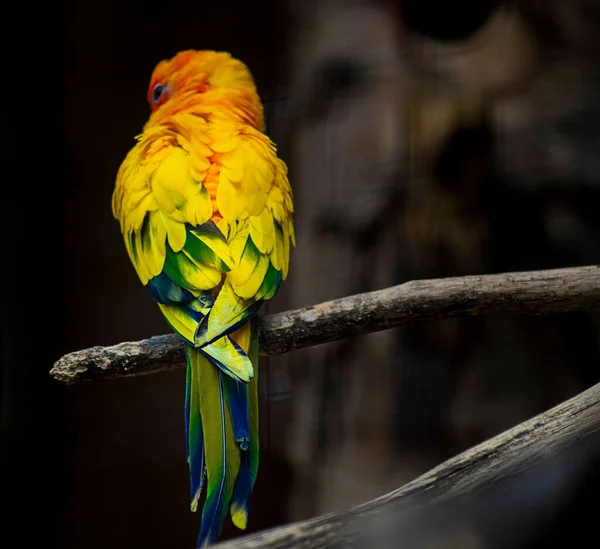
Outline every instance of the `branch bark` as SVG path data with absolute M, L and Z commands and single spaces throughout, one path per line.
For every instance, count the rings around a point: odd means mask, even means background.
M 309 547 L 315 549 L 353 547 L 441 547 L 515 547 L 507 542 L 499 543 L 498 536 L 519 536 L 521 543 L 526 532 L 513 529 L 525 513 L 536 515 L 548 514 L 548 506 L 556 511 L 567 502 L 568 494 L 581 479 L 580 474 L 600 452 L 600 383 L 575 397 L 449 460 L 401 488 L 346 512 L 328 515 L 224 542 L 217 545 L 220 549 L 275 549 Z M 487 531 L 487 543 L 456 543 L 457 528 L 458 521 L 463 530 L 471 526 L 470 533 Z M 409 544 L 406 533 L 411 528 L 415 529 L 415 519 L 419 522 Z
M 572 311 L 592 308 L 600 305 L 600 266 L 583 267 L 540 271 L 413 281 L 382 290 L 360 294 L 326 302 L 305 308 L 262 317 L 260 332 L 261 354 L 276 355 L 349 337 L 366 334 L 433 318 L 470 315 L 509 314 L 540 314 Z M 95 347 L 68 354 L 57 361 L 50 373 L 57 379 L 69 383 L 133 376 L 169 370 L 183 366 L 185 361 L 182 341 L 174 335 L 163 335 L 136 342 L 128 342 L 108 347 Z

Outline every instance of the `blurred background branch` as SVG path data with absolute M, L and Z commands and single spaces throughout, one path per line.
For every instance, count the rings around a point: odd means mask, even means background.
M 582 267 L 531 272 L 459 277 L 409 282 L 385 289 L 347 297 L 304 308 L 263 317 L 261 325 L 261 351 L 263 355 L 277 355 L 298 349 L 338 340 L 352 336 L 368 334 L 417 321 L 441 317 L 468 315 L 563 312 L 593 308 L 600 304 L 600 266 Z M 183 365 L 185 361 L 182 343 L 175 335 L 164 335 L 137 342 L 128 342 L 109 347 L 94 347 L 65 355 L 54 366 L 51 373 L 56 379 L 70 383 L 140 375 L 169 370 Z
M 308 547 L 316 549 L 350 547 L 407 548 L 428 547 L 445 548 L 514 547 L 515 539 L 524 542 L 523 533 L 514 530 L 520 521 L 539 520 L 542 516 L 551 522 L 554 515 L 562 510 L 562 499 L 570 489 L 574 491 L 588 472 L 585 467 L 600 451 L 600 383 L 579 395 L 458 455 L 398 489 L 349 511 L 325 516 L 219 544 L 220 548 L 248 549 L 253 548 L 270 549 Z

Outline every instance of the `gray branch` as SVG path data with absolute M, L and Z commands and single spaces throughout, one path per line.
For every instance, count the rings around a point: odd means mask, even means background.
M 498 314 L 538 314 L 562 312 L 594 308 L 600 305 L 600 266 L 585 267 L 540 271 L 413 281 L 382 290 L 360 294 L 326 302 L 305 308 L 262 317 L 260 332 L 261 354 L 266 355 L 278 355 L 294 350 L 404 325 L 411 322 L 443 317 Z M 185 361 L 182 341 L 174 335 L 163 335 L 136 342 L 127 342 L 109 347 L 95 347 L 68 354 L 57 361 L 50 373 L 57 379 L 69 383 L 133 376 L 169 370 L 183 366 Z
M 239 538 L 216 545 L 222 549 L 253 549 L 375 547 L 386 549 L 400 547 L 511 547 L 507 536 L 512 535 L 522 542 L 532 525 L 526 521 L 548 515 L 549 507 L 556 513 L 566 502 L 587 466 L 598 460 L 600 444 L 600 383 L 577 396 L 449 460 L 401 488 L 346 512 L 332 514 Z M 457 534 L 465 535 L 465 531 L 487 537 L 487 543 L 456 543 Z

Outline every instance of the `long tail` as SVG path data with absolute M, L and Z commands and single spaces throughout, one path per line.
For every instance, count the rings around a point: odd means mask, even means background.
M 231 515 L 233 523 L 240 529 L 246 529 L 247 524 L 250 496 L 257 476 L 259 461 L 258 400 L 258 323 L 254 317 L 250 323 L 250 337 L 248 355 L 254 367 L 254 376 L 245 387 L 246 407 L 248 411 L 248 423 L 249 439 L 247 448 L 242 454 L 240 468 L 234 488 L 231 504 Z
M 257 344 L 256 326 L 250 323 L 231 336 L 236 347 L 245 357 L 249 355 L 254 367 L 254 376 L 247 384 L 232 377 L 204 351 L 186 345 L 188 363 L 186 390 L 186 434 L 191 490 L 191 510 L 197 510 L 205 472 L 207 479 L 207 494 L 202 513 L 201 526 L 197 547 L 204 547 L 216 541 L 221 533 L 224 519 L 230 508 L 234 524 L 242 529 L 246 528 L 249 498 L 256 478 L 258 462 L 258 443 Z

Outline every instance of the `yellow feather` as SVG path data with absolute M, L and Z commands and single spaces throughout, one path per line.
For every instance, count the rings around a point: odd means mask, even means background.
M 171 216 L 161 211 L 160 214 L 166 230 L 169 244 L 172 250 L 176 252 L 180 251 L 184 246 L 186 238 L 186 234 L 185 225 L 179 221 L 175 221 Z
M 210 146 L 213 151 L 220 153 L 227 153 L 235 150 L 239 146 L 240 140 L 238 136 L 234 136 L 221 140 L 216 140 L 212 142 Z
M 237 135 L 240 125 L 222 116 L 224 109 L 215 108 L 214 106 L 207 106 L 208 112 L 214 116 L 212 123 L 208 125 L 207 134 L 213 142 L 228 140 Z
M 125 209 L 132 211 L 138 207 L 144 200 L 152 196 L 150 188 L 147 181 L 147 177 L 145 173 L 138 171 L 131 179 L 133 184 L 125 189 L 124 190 L 123 205 Z
M 208 192 L 205 187 L 200 185 L 194 194 L 189 194 L 183 207 L 182 212 L 186 222 L 190 223 L 193 225 L 201 225 L 209 221 L 213 214 L 213 205 Z
M 146 271 L 148 275 L 148 280 L 149 280 L 161 272 L 162 269 L 159 267 L 157 271 L 157 265 L 155 261 L 155 258 L 150 249 L 145 246 L 142 251 L 142 255 L 143 261 L 146 267 Z
M 290 237 L 291 245 L 296 247 L 295 229 L 291 219 L 290 217 L 287 221 L 288 230 Z
M 162 271 L 166 255 L 166 243 L 167 235 L 166 228 L 158 211 L 154 211 L 150 213 L 149 224 L 149 228 L 151 243 L 149 252 L 154 256 L 154 260 L 155 268 L 152 274 L 156 276 Z
M 204 181 L 205 178 L 210 167 L 210 162 L 206 158 L 196 155 L 190 155 L 190 171 L 195 180 L 200 181 Z
M 285 162 L 279 158 L 276 159 L 276 160 L 278 167 L 278 168 L 286 177 L 287 180 L 288 168 Z
M 208 145 L 211 141 L 210 137 L 206 134 L 206 124 L 203 120 L 201 124 L 197 124 L 201 118 L 188 115 L 185 115 L 177 118 L 175 126 L 177 134 L 177 141 L 182 148 L 189 152 L 203 158 L 210 158 L 213 153 L 211 149 Z
M 251 193 L 247 193 L 242 197 L 244 208 L 251 216 L 256 216 L 260 215 L 263 210 L 264 212 L 267 201 L 267 194 L 260 190 L 256 190 L 255 192 Z
M 283 195 L 280 188 L 274 185 L 271 190 L 268 196 L 267 201 L 267 206 L 273 213 L 274 218 L 280 223 L 286 216 L 283 204 Z
M 203 224 L 211 218 L 213 213 L 213 207 L 208 192 L 201 182 L 195 180 L 190 169 L 190 156 L 180 148 L 172 148 L 170 153 L 155 171 L 152 178 L 152 189 L 161 210 L 169 215 L 174 220 L 182 223 Z
M 168 305 L 157 303 L 160 309 L 173 329 L 185 339 L 191 342 L 194 340 L 194 335 L 197 325 L 193 318 L 189 317 L 181 308 L 176 305 Z
M 243 227 L 245 228 L 238 229 L 235 235 L 229 239 L 229 246 L 234 264 L 237 265 L 241 262 L 241 258 L 246 245 L 249 234 L 247 227 Z
M 193 289 L 200 290 L 206 290 L 211 289 L 219 285 L 222 279 L 221 271 L 198 262 L 185 250 L 180 251 L 189 261 L 179 261 L 178 266 L 182 277 Z
M 252 303 L 250 300 L 243 299 L 235 293 L 229 280 L 226 280 L 214 304 L 210 315 L 208 321 L 206 336 L 206 340 L 209 341 L 223 333 L 228 328 L 243 319 L 245 312 Z
M 225 336 L 202 348 L 202 350 L 219 361 L 224 364 L 229 371 L 235 375 L 231 377 L 239 379 L 247 383 L 254 374 L 254 371 L 251 363 L 248 359 L 244 360 L 240 355 L 233 345 L 229 337 Z
M 216 235 L 209 233 L 205 233 L 201 231 L 193 231 L 193 235 L 197 238 L 219 257 L 230 269 L 234 268 L 234 262 L 228 244 L 223 239 Z
M 141 232 L 137 231 L 138 232 L 133 233 L 134 237 L 135 247 L 135 251 L 134 255 L 135 259 L 134 266 L 139 275 L 141 280 L 145 286 L 152 275 L 147 265 L 145 256 L 142 245 Z
M 245 172 L 245 176 L 241 183 L 242 193 L 247 196 L 255 193 L 260 191 L 263 185 L 261 184 L 264 180 L 257 166 L 250 161 L 248 162 L 249 166 Z M 270 187 L 266 189 L 268 193 Z
M 190 153 L 197 157 L 199 161 L 200 160 L 206 161 L 207 164 L 210 164 L 208 160 L 213 154 L 213 151 L 204 143 L 209 143 L 208 138 L 203 134 L 193 134 L 190 138 L 191 148 Z
M 269 259 L 265 256 L 261 255 L 253 270 L 251 271 L 250 275 L 245 282 L 239 285 L 235 283 L 236 278 L 231 276 L 228 277 L 236 294 L 241 297 L 247 299 L 253 298 L 255 296 L 263 282 L 265 276 L 269 265 Z
M 153 194 L 157 202 L 162 213 L 167 214 L 175 221 L 181 222 L 185 221 L 179 209 L 185 203 L 184 195 L 180 192 L 156 185 L 153 190 Z
M 250 234 L 254 243 L 260 252 L 264 254 L 269 254 L 272 250 L 275 243 L 275 229 L 273 217 L 269 209 L 263 208 L 259 216 L 252 216 L 249 218 Z
M 125 216 L 125 227 L 126 231 L 137 231 L 141 229 L 142 224 L 147 212 L 156 209 L 156 204 L 152 194 L 148 193 L 140 202 L 134 206 L 127 205 L 126 211 L 128 215 Z
M 155 171 L 151 181 L 152 189 L 158 203 L 162 210 L 172 214 L 184 205 L 187 196 L 193 193 L 200 184 L 194 180 L 190 173 L 189 166 L 187 159 L 187 153 L 180 148 L 172 147 L 170 153 L 163 160 Z
M 222 218 L 220 220 L 216 222 L 216 224 L 218 228 L 224 236 L 228 239 L 233 237 L 233 235 L 230 235 L 230 226 L 229 222 L 226 219 Z M 231 227 L 234 227 L 234 225 L 232 226 Z
M 221 169 L 221 173 L 229 180 L 234 183 L 240 183 L 244 175 L 243 169 L 237 168 L 232 168 L 222 164 Z
M 230 248 L 232 252 L 232 257 L 234 261 L 234 266 L 228 274 L 228 279 L 233 286 L 243 286 L 248 282 L 260 259 L 260 254 L 257 249 L 248 242 L 249 233 L 246 227 L 230 242 Z
M 275 175 L 275 171 L 271 162 L 261 158 L 261 162 L 258 162 L 256 167 L 257 169 L 257 183 L 260 189 L 264 192 L 269 193 L 273 186 Z
M 163 259 L 154 254 L 156 248 L 152 243 L 153 238 L 150 229 L 149 220 L 144 231 L 140 231 L 142 248 L 140 248 L 142 259 L 146 266 L 149 279 L 161 273 L 163 265 Z
M 283 255 L 282 278 L 284 281 L 287 277 L 289 268 L 290 240 L 289 235 L 289 230 L 287 226 L 285 226 L 283 234 Z
M 136 261 L 131 248 L 130 239 L 128 235 L 125 235 L 124 241 L 127 253 L 130 259 L 131 263 L 135 266 Z M 136 272 L 137 274 L 137 270 L 136 268 Z
M 228 220 L 233 221 L 242 217 L 245 212 L 243 205 L 238 192 L 233 183 L 229 181 L 225 175 L 221 172 L 220 176 L 216 199 L 217 207 L 222 216 Z
M 231 149 L 222 156 L 220 162 L 223 166 L 235 172 L 239 172 L 240 177 L 234 180 L 236 181 L 241 181 L 244 172 L 247 168 L 247 164 L 250 158 L 245 153 L 245 143 L 241 141 L 240 145 L 233 149 Z M 239 143 L 240 139 L 236 137 L 236 138 Z
M 270 259 L 274 268 L 279 271 L 282 271 L 284 256 L 283 234 L 280 229 L 276 229 L 275 234 L 275 244 L 272 251 L 271 250 Z
M 232 504 L 231 511 L 231 516 L 233 524 L 239 529 L 244 530 L 247 528 L 247 520 L 248 518 L 246 509 L 242 508 L 235 508 Z
M 250 323 L 246 323 L 240 328 L 236 331 L 231 334 L 230 333 L 230 337 L 237 342 L 239 346 L 247 352 L 250 346 L 251 332 L 252 334 Z
M 292 213 L 294 210 L 291 195 L 286 193 L 284 196 L 284 205 L 287 211 L 287 212 Z

